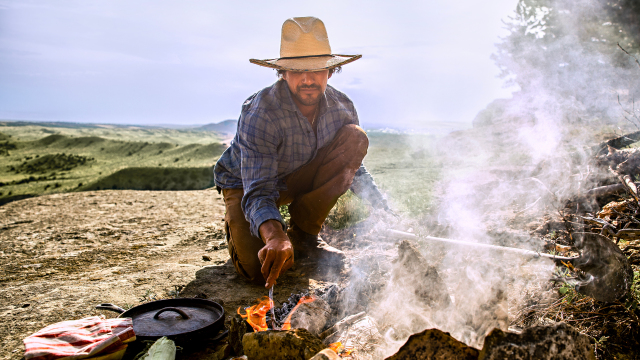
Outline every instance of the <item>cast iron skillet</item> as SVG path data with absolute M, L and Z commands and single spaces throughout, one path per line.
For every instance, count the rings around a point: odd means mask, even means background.
M 226 336 L 227 330 L 219 334 L 224 328 L 224 310 L 222 306 L 210 300 L 194 298 L 178 298 L 153 301 L 125 310 L 113 304 L 99 304 L 95 309 L 114 311 L 120 313 L 119 317 L 131 317 L 137 340 L 155 340 L 161 337 L 165 336 L 173 340 L 178 344 L 193 344 L 193 340 L 202 340 L 209 339 L 214 341 Z

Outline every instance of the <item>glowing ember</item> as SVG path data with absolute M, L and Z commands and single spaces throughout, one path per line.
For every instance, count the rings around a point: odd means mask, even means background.
M 251 325 L 255 332 L 264 331 L 269 329 L 266 322 L 266 313 L 275 305 L 269 297 L 265 296 L 258 300 L 259 303 L 245 309 L 245 314 L 240 313 L 241 308 L 238 308 L 237 313 Z M 300 299 L 295 307 L 294 307 L 286 318 L 280 330 L 291 330 L 291 316 L 302 303 L 310 303 L 316 299 L 312 296 L 305 296 Z
M 259 299 L 259 303 L 253 306 L 249 307 L 245 309 L 246 313 L 244 315 L 240 313 L 240 308 L 238 308 L 237 313 L 243 318 L 251 325 L 255 332 L 264 331 L 268 330 L 268 327 L 266 323 L 266 314 L 274 305 L 272 300 L 269 297 L 265 296 L 261 299 Z
M 344 356 L 348 356 L 352 353 L 353 349 L 345 349 L 344 345 L 340 342 L 335 342 L 337 343 L 332 343 L 329 345 L 330 349 L 334 351 L 337 354 L 342 357 Z

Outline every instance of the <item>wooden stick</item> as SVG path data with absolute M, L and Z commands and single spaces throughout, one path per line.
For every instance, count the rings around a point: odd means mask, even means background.
M 639 205 L 640 205 L 640 199 L 638 196 L 638 190 L 635 184 L 632 179 L 629 175 L 618 175 L 621 181 L 629 192 Z

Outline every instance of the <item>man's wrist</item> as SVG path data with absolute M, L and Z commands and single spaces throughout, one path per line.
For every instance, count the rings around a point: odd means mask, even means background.
M 284 240 L 289 241 L 288 237 L 284 231 L 282 224 L 279 220 L 271 219 L 262 223 L 259 228 L 260 235 L 265 245 L 271 241 L 282 241 Z

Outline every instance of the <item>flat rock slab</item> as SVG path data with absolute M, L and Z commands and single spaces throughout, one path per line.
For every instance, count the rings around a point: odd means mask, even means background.
M 313 335 L 305 329 L 295 329 L 288 331 L 271 331 L 273 330 L 245 334 L 242 341 L 245 355 L 252 360 L 289 360 L 310 359 L 326 347 L 319 338 Z
M 478 359 L 479 351 L 453 338 L 450 334 L 437 329 L 428 329 L 424 331 L 410 336 L 406 343 L 399 349 L 397 353 L 384 360 L 419 360 L 454 359 L 474 360 Z
M 512 359 L 516 360 L 555 359 L 595 360 L 594 348 L 590 343 L 589 338 L 568 325 L 564 323 L 552 325 L 527 328 L 520 334 L 505 332 L 495 328 L 485 339 L 484 345 L 479 356 L 480 360 Z

